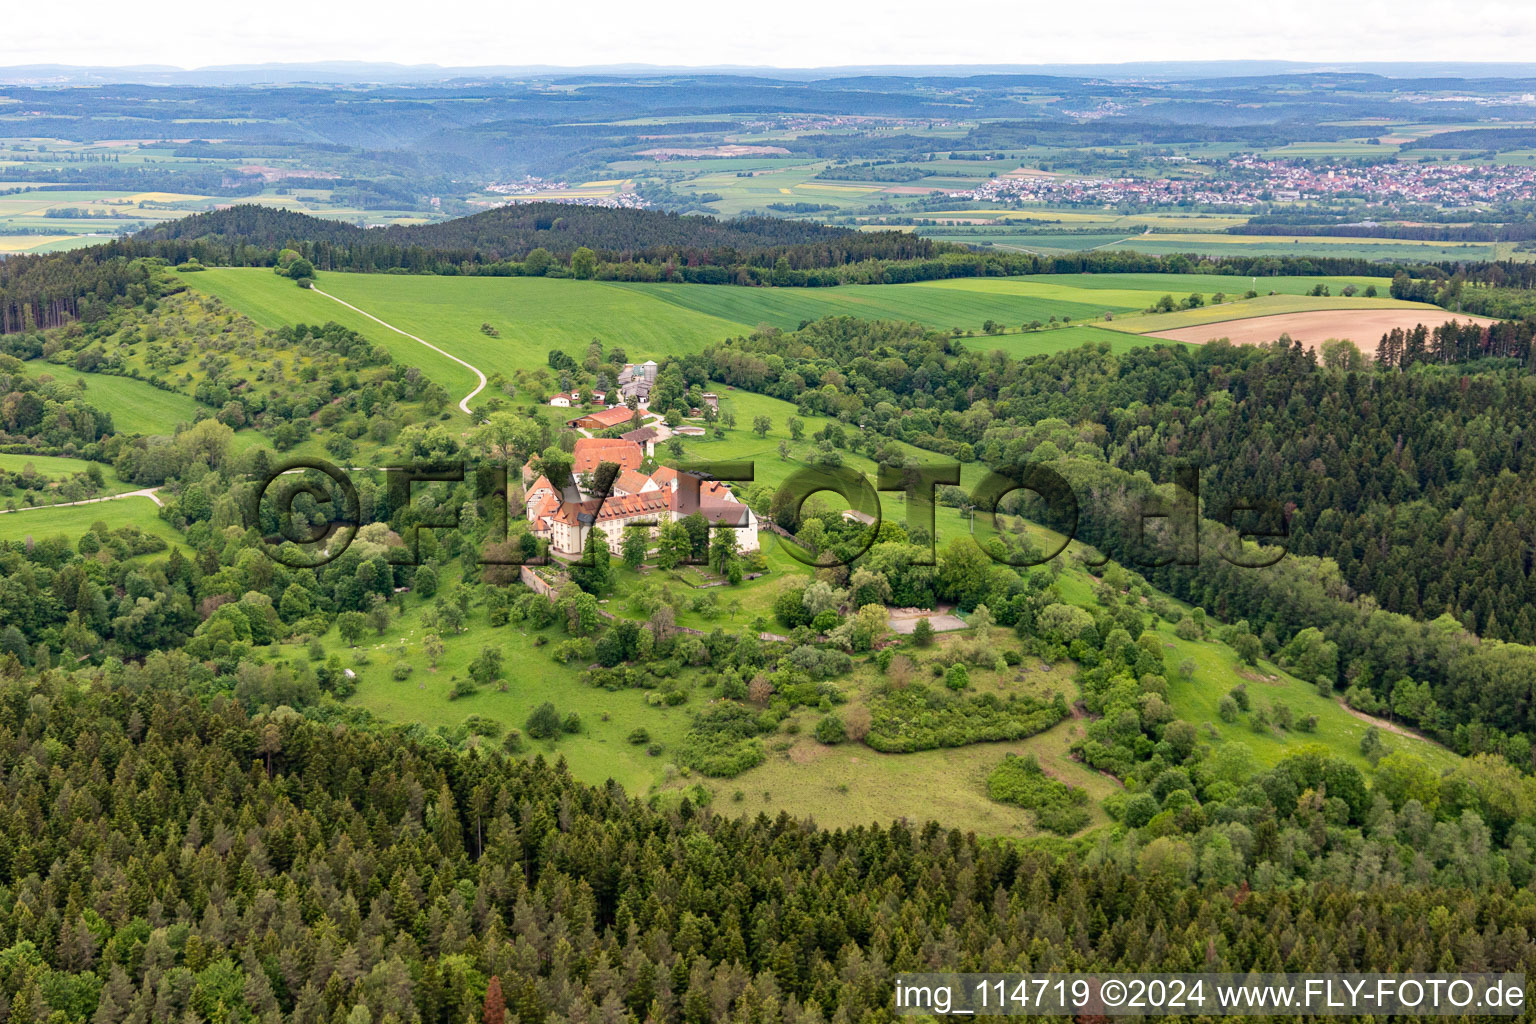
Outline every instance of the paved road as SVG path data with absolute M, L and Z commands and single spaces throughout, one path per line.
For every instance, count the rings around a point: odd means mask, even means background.
M 90 499 L 46 505 L 31 506 L 14 509 L 0 510 L 0 514 L 6 514 L 40 509 L 79 506 L 134 497 L 147 497 L 158 506 L 164 506 L 157 494 L 158 488 L 145 488 L 143 489 Z
M 478 368 L 464 360 L 421 338 L 397 327 L 364 310 L 334 296 L 317 287 L 311 286 L 311 290 L 342 305 L 351 310 L 448 358 L 472 371 L 478 377 L 479 385 L 458 403 L 460 409 L 467 414 L 472 415 L 468 403 L 486 387 L 488 382 L 485 374 Z

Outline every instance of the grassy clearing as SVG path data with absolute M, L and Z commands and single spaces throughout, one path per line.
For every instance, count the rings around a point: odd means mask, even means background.
M 88 403 L 110 414 L 117 433 L 170 434 L 177 423 L 194 421 L 199 410 L 206 408 L 189 396 L 160 389 L 142 380 L 105 374 L 83 373 L 72 368 L 39 361 L 28 363 L 29 372 L 35 376 L 49 375 L 58 380 L 83 384 L 82 398 Z
M 365 646 L 350 651 L 333 630 L 323 640 L 327 653 L 340 652 L 343 663 L 357 673 L 358 690 L 350 701 L 387 721 L 420 723 L 430 728 L 459 726 L 472 714 L 502 723 L 506 730 L 522 730 L 530 711 L 545 701 L 553 703 L 562 716 L 575 711 L 582 719 L 583 731 L 553 740 L 531 740 L 524 735 L 528 756 L 564 757 L 577 777 L 594 784 L 613 778 L 632 792 L 643 793 L 662 780 L 665 767 L 697 707 L 698 697 L 675 709 L 647 706 L 644 692 L 635 690 L 612 692 L 582 685 L 577 668 L 556 663 L 548 654 L 565 636 L 557 631 L 547 631 L 550 646 L 535 647 L 535 636 L 515 624 L 499 628 L 488 626 L 482 609 L 472 608 L 466 631 L 457 636 L 444 636 L 445 652 L 435 673 L 419 644 L 426 632 L 420 615 L 427 606 L 419 599 L 407 598 L 407 611 L 394 621 L 383 638 L 370 636 Z M 467 665 L 489 644 L 504 651 L 506 690 L 493 683 L 471 695 L 452 700 L 447 696 L 455 680 L 467 678 Z M 649 756 L 644 745 L 629 744 L 627 736 L 641 725 L 664 750 L 658 757 Z M 413 668 L 407 680 L 394 680 L 393 667 L 402 660 Z M 358 663 L 358 654 L 366 654 L 367 664 Z
M 1369 763 L 1360 751 L 1360 742 L 1370 725 L 1350 713 L 1333 698 L 1320 695 L 1316 687 L 1294 677 L 1265 660 L 1255 667 L 1242 664 L 1230 648 L 1213 640 L 1182 641 L 1174 635 L 1168 623 L 1160 623 L 1156 632 L 1165 649 L 1165 662 L 1169 667 L 1169 697 L 1180 717 L 1200 727 L 1202 740 L 1216 745 L 1236 742 L 1250 749 L 1259 765 L 1269 766 L 1306 745 L 1321 744 L 1332 754 L 1369 771 Z M 1255 710 L 1278 703 L 1290 708 L 1298 721 L 1312 715 L 1318 716 L 1315 733 L 1274 729 L 1254 732 L 1251 711 L 1230 724 L 1220 720 L 1217 709 L 1220 701 L 1237 683 L 1244 683 Z M 1382 732 L 1387 749 L 1405 749 L 1434 766 L 1445 768 L 1459 760 L 1454 753 L 1429 741 Z M 1187 680 L 1176 669 L 1187 660 L 1195 669 Z
M 986 794 L 986 775 L 1008 754 L 1034 753 L 1047 772 L 1070 785 L 1087 789 L 1092 797 L 1090 829 L 1109 821 L 1097 802 L 1119 787 L 1115 781 L 1071 759 L 1068 748 L 1081 734 L 1081 723 L 1070 719 L 1041 734 L 1017 742 L 991 743 L 907 754 L 879 754 L 857 743 L 827 747 L 802 734 L 786 744 L 781 740 L 762 765 L 734 779 L 706 782 L 715 795 L 714 810 L 726 815 L 786 812 L 797 817 L 811 817 L 824 828 L 845 828 L 905 818 L 920 822 L 932 819 L 990 836 L 1025 838 L 1042 834 L 1032 824 L 1032 812 L 992 801 Z M 809 726 L 815 716 L 802 714 Z
M 85 472 L 92 463 L 87 460 L 66 457 L 26 454 L 0 453 L 0 469 L 13 474 L 21 471 L 30 464 L 39 474 L 54 478 L 66 477 L 78 473 Z M 108 465 L 96 463 L 109 484 L 121 484 L 114 471 Z

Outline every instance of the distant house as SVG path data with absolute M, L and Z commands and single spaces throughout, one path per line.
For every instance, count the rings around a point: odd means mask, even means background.
M 558 393 L 549 399 L 548 405 L 555 407 L 568 408 L 572 406 L 572 396 L 568 393 Z
M 604 430 L 629 423 L 633 419 L 634 413 L 624 405 L 589 414 L 567 421 L 567 426 L 577 429 Z
M 719 398 L 717 394 L 712 392 L 704 392 L 701 396 L 706 405 L 713 409 L 718 410 L 719 406 Z

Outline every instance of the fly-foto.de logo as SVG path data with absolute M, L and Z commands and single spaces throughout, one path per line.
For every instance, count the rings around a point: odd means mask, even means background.
M 1272 498 L 1232 502 L 1219 511 L 1201 507 L 1199 469 L 1180 466 L 1169 484 L 1131 502 L 1119 499 L 1100 509 L 1085 503 L 1063 473 L 1042 462 L 984 469 L 968 490 L 959 491 L 963 466 L 957 462 L 879 468 L 874 478 L 849 467 L 805 466 L 795 469 L 773 489 L 767 507 L 752 508 L 739 491 L 756 480 L 752 461 L 693 461 L 673 467 L 657 465 L 637 444 L 619 439 L 580 439 L 566 460 L 542 454 L 520 467 L 462 462 L 414 462 L 372 470 L 344 469 L 320 459 L 293 459 L 255 480 L 247 501 L 247 522 L 261 530 L 269 556 L 289 567 L 319 568 L 344 554 L 365 522 L 390 522 L 405 542 L 389 549 L 391 563 L 419 564 L 421 531 L 462 530 L 462 513 L 452 504 L 426 510 L 412 502 L 426 484 L 467 484 L 480 507 L 494 509 L 485 537 L 498 554 L 478 556 L 481 564 L 513 565 L 585 560 L 599 543 L 617 555 L 627 530 L 647 529 L 653 539 L 666 524 L 693 521 L 708 530 L 735 530 L 737 551 L 757 551 L 771 533 L 782 551 L 809 567 L 824 568 L 852 564 L 880 538 L 889 502 L 901 506 L 904 537 L 921 547 L 912 564 L 936 565 L 937 511 L 941 494 L 966 517 L 964 529 L 994 561 L 1019 568 L 1041 565 L 1061 555 L 1093 517 L 1122 520 L 1116 536 L 1131 539 L 1113 557 L 1136 566 L 1196 565 L 1209 553 L 1239 568 L 1265 568 L 1285 557 L 1289 515 Z M 838 495 L 849 506 L 843 515 L 867 526 L 853 543 L 815 551 L 794 533 L 808 499 L 817 494 Z M 1203 543 L 1202 521 L 1222 524 L 1220 544 Z M 1025 521 L 1039 525 L 1028 543 L 1019 543 Z M 352 474 L 367 474 L 367 490 L 360 489 Z

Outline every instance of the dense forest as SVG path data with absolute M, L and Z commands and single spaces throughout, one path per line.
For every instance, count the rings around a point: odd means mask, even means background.
M 470 254 L 483 261 L 521 260 L 537 247 L 565 260 L 584 245 L 606 260 L 646 259 L 658 253 L 691 255 L 724 254 L 719 262 L 765 250 L 812 245 L 859 245 L 859 232 L 807 222 L 761 217 L 729 220 L 634 209 L 610 209 L 558 203 L 522 203 L 436 224 L 363 229 L 343 222 L 257 205 L 243 205 L 166 222 L 139 234 L 144 241 L 205 239 L 278 249 L 296 240 L 330 244 L 340 260 L 347 251 L 419 249 L 442 253 L 448 262 L 460 259 L 447 254 Z M 868 242 L 871 251 L 884 251 L 895 239 L 879 237 Z M 930 250 L 919 248 L 913 254 L 926 256 Z
M 1504 856 L 1461 846 L 1453 884 L 1356 877 L 1250 889 L 1225 873 L 1236 849 L 1309 851 L 1342 869 L 1350 860 L 1324 851 L 1348 831 L 1329 819 L 1352 815 L 1347 779 L 1330 788 L 1327 808 L 1302 799 L 1294 821 L 1224 825 L 1195 882 L 1187 846 L 1168 838 L 1062 856 L 907 823 L 830 832 L 783 818 L 729 819 L 688 802 L 652 809 L 614 787 L 586 788 L 543 760 L 513 761 L 497 751 L 464 756 L 406 732 L 385 734 L 201 693 L 199 666 L 180 655 L 153 655 L 145 665 L 105 669 L 86 681 L 51 672 L 24 681 L 0 670 L 0 880 L 10 897 L 0 907 L 0 1000 L 10 1020 L 120 1022 L 172 1020 L 336 1022 L 587 1021 L 887 1021 L 894 973 L 966 965 L 989 970 L 1526 970 L 1536 967 L 1536 900 L 1486 868 Z M 1398 816 L 1379 806 L 1365 856 L 1431 828 L 1412 797 Z M 1292 764 L 1273 775 L 1273 795 L 1317 781 L 1318 765 Z

